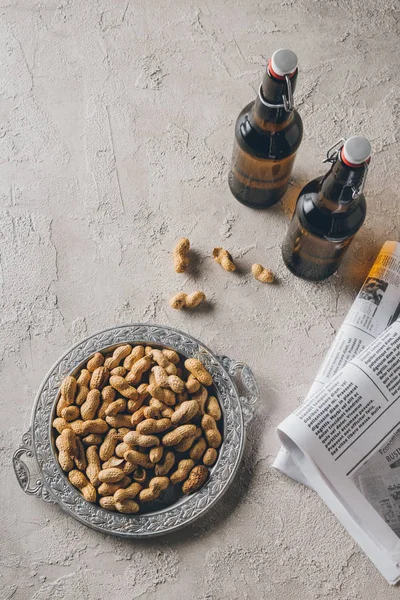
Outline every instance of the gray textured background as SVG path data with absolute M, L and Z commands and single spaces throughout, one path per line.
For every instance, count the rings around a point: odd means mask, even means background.
M 218 600 L 226 599 L 398 599 L 399 590 L 388 586 L 315 494 L 277 474 L 270 466 L 278 447 L 275 426 L 302 400 L 379 247 L 387 239 L 398 239 L 400 222 L 398 208 L 400 80 L 398 42 L 399 2 L 365 0 L 231 1 L 136 0 L 4 1 L 0 9 L 1 80 L 0 355 L 1 381 L 0 466 L 0 599 L 75 599 Z M 261 388 L 261 403 L 251 430 L 241 473 L 229 494 L 206 519 L 180 533 L 154 542 L 130 543 L 90 532 L 53 506 L 23 495 L 12 473 L 11 456 L 28 426 L 33 397 L 48 368 L 71 343 L 104 327 L 135 321 L 146 321 L 174 325 L 198 337 L 218 353 L 225 353 L 251 364 Z M 318 286 L 297 280 L 285 270 L 279 249 L 298 190 L 305 181 L 324 171 L 325 150 L 340 136 L 363 132 L 372 142 L 374 155 L 367 187 L 368 218 L 338 275 Z M 297 104 L 304 121 L 305 137 L 296 163 L 293 183 L 282 205 L 263 213 L 244 208 L 233 199 L 226 184 L 236 115 L 255 96 L 268 55 L 284 45 L 298 52 L 300 64 Z M 169 309 L 168 296 L 180 289 L 203 289 L 211 299 L 210 307 L 190 314 Z M 191 238 L 195 258 L 190 275 L 176 275 L 171 268 L 171 248 L 180 234 Z M 215 244 L 227 247 L 237 260 L 241 273 L 225 273 L 209 255 Z M 275 270 L 280 283 L 267 287 L 253 280 L 248 270 L 254 261 Z

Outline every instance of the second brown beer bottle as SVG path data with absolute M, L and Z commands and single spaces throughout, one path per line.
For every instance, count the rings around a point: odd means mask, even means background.
M 302 139 L 303 128 L 301 119 L 293 104 L 293 96 L 298 72 L 296 55 L 289 49 L 280 49 L 273 54 L 267 68 L 256 99 L 245 107 L 239 115 L 235 128 L 235 140 L 231 170 L 229 176 L 229 186 L 235 198 L 245 205 L 256 208 L 267 208 L 278 202 L 286 191 L 297 151 Z
M 332 167 L 324 177 L 318 177 L 307 184 L 300 193 L 293 216 L 282 247 L 283 260 L 292 273 L 299 277 L 314 281 L 320 281 L 332 275 L 338 268 L 355 235 L 363 224 L 366 214 L 366 201 L 363 193 L 371 151 L 370 143 L 363 136 L 353 136 L 336 144 L 328 150 L 326 162 L 330 162 Z

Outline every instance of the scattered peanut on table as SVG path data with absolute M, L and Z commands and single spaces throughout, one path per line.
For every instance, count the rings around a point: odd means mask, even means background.
M 213 385 L 213 379 L 200 360 L 193 358 L 186 359 L 173 350 L 140 345 L 121 344 L 111 352 L 97 352 L 89 359 L 76 376 L 67 376 L 62 383 L 53 424 L 59 464 L 68 475 L 69 480 L 82 494 L 86 501 L 100 504 L 103 509 L 129 514 L 147 510 L 148 503 L 157 500 L 169 486 L 178 485 L 182 493 L 189 494 L 199 490 L 209 476 L 209 470 L 217 461 L 219 448 L 222 442 L 221 427 L 222 411 L 217 399 L 208 388 Z M 176 270 L 187 266 L 186 252 L 174 252 Z M 180 250 L 190 247 L 181 240 Z
M 179 292 L 173 296 L 170 300 L 170 306 L 175 309 L 179 310 L 183 308 L 194 308 L 206 300 L 205 294 L 201 291 L 196 291 L 191 294 L 187 294 L 184 292 Z
M 255 279 L 256 279 L 264 283 L 270 283 L 274 282 L 274 276 L 272 272 L 261 265 L 256 263 L 252 265 L 252 273 Z

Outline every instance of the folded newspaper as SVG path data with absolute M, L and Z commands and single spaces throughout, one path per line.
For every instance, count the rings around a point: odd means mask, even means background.
M 303 404 L 278 426 L 278 435 L 283 446 L 273 465 L 283 473 L 315 489 L 391 585 L 400 581 L 400 243 L 387 241 L 382 248 L 355 301 L 337 335 Z

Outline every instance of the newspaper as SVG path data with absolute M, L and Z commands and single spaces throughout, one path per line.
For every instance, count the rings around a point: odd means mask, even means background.
M 318 376 L 317 385 L 301 406 L 278 426 L 278 434 L 298 474 L 316 490 L 387 580 L 393 584 L 400 581 L 400 320 L 397 307 L 392 303 L 392 309 L 386 312 L 386 328 L 378 335 L 379 325 L 376 315 L 390 287 L 397 291 L 398 304 L 400 269 L 400 246 L 392 241 L 385 244 L 355 303 L 346 319 L 347 327 L 362 323 L 361 329 L 373 331 L 372 341 L 364 340 L 362 350 L 350 352 L 354 355 L 342 368 L 335 367 L 342 359 L 338 350 L 330 351 Z M 361 319 L 360 302 L 371 302 L 372 297 L 376 306 L 375 312 L 370 306 Z M 332 346 L 337 347 L 337 339 Z
M 356 356 L 394 321 L 400 316 L 400 243 L 387 241 L 383 246 L 344 322 L 340 328 L 332 345 L 325 358 L 307 395 L 306 400 L 324 385 L 350 360 Z M 297 481 L 309 486 L 311 486 L 285 449 L 281 448 L 273 464 L 274 467 Z

